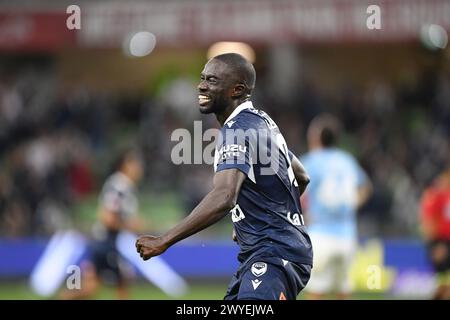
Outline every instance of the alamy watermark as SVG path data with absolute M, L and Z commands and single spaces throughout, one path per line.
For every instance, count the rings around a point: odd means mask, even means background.
M 366 27 L 370 30 L 375 30 L 373 29 L 380 30 L 381 28 L 381 8 L 377 5 L 369 5 L 366 10 L 366 13 L 370 15 L 366 18 Z
M 194 127 L 193 134 L 187 129 L 181 128 L 174 130 L 171 135 L 171 141 L 176 143 L 171 152 L 171 160 L 175 165 L 188 164 L 230 165 L 247 166 L 250 168 L 257 164 L 261 175 L 273 175 L 279 172 L 280 166 L 289 170 L 291 161 L 288 149 L 284 138 L 276 126 L 272 127 L 257 129 L 252 128 L 248 129 L 232 128 L 232 123 L 231 121 L 220 130 L 216 129 L 209 129 L 203 132 L 202 127 L 202 121 L 194 121 Z M 282 165 L 283 157 L 289 166 Z M 205 142 L 208 144 L 203 148 Z
M 81 28 L 81 8 L 77 5 L 69 5 L 66 10 L 66 13 L 70 15 L 66 18 L 66 25 L 67 29 L 72 30 L 80 30 Z
M 366 285 L 369 290 L 381 290 L 382 272 L 381 267 L 378 265 L 369 265 L 366 270 L 367 276 L 367 278 Z
M 67 267 L 66 272 L 68 276 L 66 280 L 66 288 L 70 290 L 80 290 L 81 288 L 81 270 L 79 266 L 75 265 L 71 265 Z

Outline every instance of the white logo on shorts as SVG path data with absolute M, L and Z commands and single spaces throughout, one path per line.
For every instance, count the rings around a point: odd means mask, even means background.
M 259 277 L 266 273 L 267 269 L 267 264 L 263 262 L 257 262 L 253 264 L 251 268 L 251 271 L 254 276 Z
M 261 280 L 255 279 L 256 280 L 251 280 L 252 282 L 252 284 L 255 291 L 262 282 Z

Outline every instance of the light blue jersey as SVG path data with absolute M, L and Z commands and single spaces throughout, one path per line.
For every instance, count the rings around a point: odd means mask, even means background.
M 310 177 L 311 181 L 306 190 L 307 204 L 306 210 L 308 218 L 308 231 L 312 233 L 319 233 L 346 239 L 356 239 L 357 235 L 356 215 L 358 194 L 358 188 L 366 182 L 367 176 L 359 165 L 354 157 L 348 153 L 335 148 L 325 148 L 312 151 L 300 159 Z

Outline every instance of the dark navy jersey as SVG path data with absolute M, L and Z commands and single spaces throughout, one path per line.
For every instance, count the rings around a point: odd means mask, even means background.
M 236 205 L 230 212 L 239 245 L 241 250 L 238 258 L 241 263 L 248 261 L 256 257 L 276 257 L 296 263 L 312 265 L 312 249 L 309 237 L 304 226 L 299 198 L 299 190 L 291 164 L 292 156 L 278 127 L 270 117 L 264 112 L 253 108 L 252 103 L 247 101 L 236 108 L 223 125 L 216 149 L 214 167 L 216 172 L 233 168 L 240 170 L 247 176 L 241 188 Z

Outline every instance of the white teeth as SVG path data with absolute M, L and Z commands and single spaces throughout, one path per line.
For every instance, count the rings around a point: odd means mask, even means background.
M 207 96 L 203 95 L 199 95 L 198 97 L 200 105 L 201 104 L 205 104 L 209 102 L 210 100 L 211 99 Z

